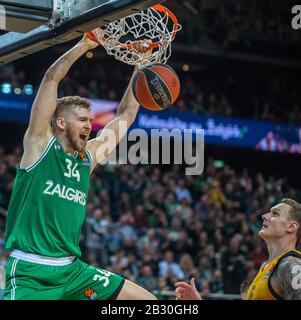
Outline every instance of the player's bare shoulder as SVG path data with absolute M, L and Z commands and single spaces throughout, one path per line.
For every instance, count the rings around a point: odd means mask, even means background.
M 275 283 L 280 294 L 285 300 L 301 300 L 301 254 L 300 257 L 290 256 L 286 257 L 280 262 L 278 267 L 273 276 L 273 282 Z
M 48 130 L 45 135 L 41 136 L 30 135 L 28 129 L 26 132 L 23 139 L 23 149 L 24 149 L 22 158 L 20 164 L 20 168 L 24 169 L 30 166 L 37 161 L 44 151 L 53 136 L 52 132 L 49 128 L 49 132 Z

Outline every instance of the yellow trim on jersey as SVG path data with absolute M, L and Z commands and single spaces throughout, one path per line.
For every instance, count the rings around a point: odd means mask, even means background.
M 299 255 L 301 254 L 300 251 L 293 249 L 289 249 L 269 262 L 269 261 L 263 264 L 252 283 L 249 288 L 247 293 L 246 300 L 277 300 L 282 298 L 280 296 L 276 296 L 276 292 L 270 286 L 270 281 L 272 274 L 279 263 L 281 259 L 285 258 L 285 256 L 293 256 L 295 253 Z

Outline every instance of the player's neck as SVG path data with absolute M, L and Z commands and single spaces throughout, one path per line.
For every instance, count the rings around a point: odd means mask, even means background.
M 72 147 L 68 141 L 64 136 L 56 135 L 56 137 L 59 142 L 66 153 L 69 153 L 74 154 L 78 151 L 76 150 Z
M 290 249 L 295 249 L 295 241 L 291 241 L 290 239 L 278 239 L 276 240 L 266 241 L 268 251 L 269 255 L 269 261 L 271 261 L 277 257 L 281 255 Z

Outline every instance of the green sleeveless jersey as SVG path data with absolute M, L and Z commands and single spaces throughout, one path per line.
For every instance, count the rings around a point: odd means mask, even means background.
M 43 256 L 56 257 L 81 256 L 79 245 L 81 229 L 85 216 L 90 177 L 91 156 L 88 151 L 72 154 L 67 154 L 54 136 L 49 142 L 43 153 L 35 163 L 27 168 L 23 169 L 18 168 L 6 220 L 6 228 L 5 232 L 6 246 L 8 250 L 18 249 L 30 253 L 35 253 Z

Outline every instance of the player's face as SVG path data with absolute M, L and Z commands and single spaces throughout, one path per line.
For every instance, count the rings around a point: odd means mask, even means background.
M 90 109 L 82 108 L 75 108 L 66 122 L 66 137 L 74 150 L 78 151 L 82 151 L 85 149 L 92 127 L 92 122 L 93 118 Z
M 282 203 L 275 206 L 267 213 L 262 216 L 263 222 L 262 228 L 259 233 L 259 235 L 262 239 L 267 240 L 280 239 L 287 235 L 288 229 L 290 225 L 291 221 L 290 222 L 289 216 L 290 206 Z

